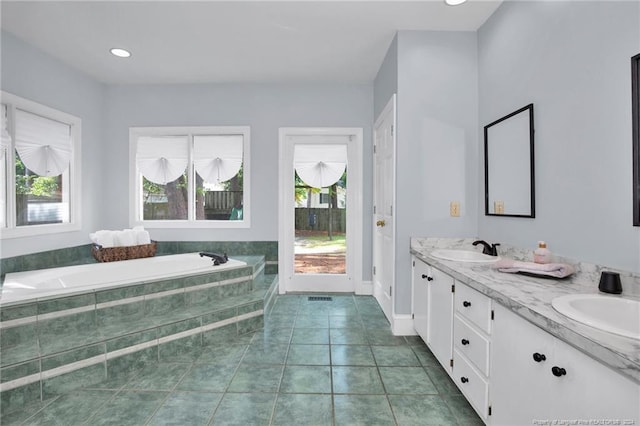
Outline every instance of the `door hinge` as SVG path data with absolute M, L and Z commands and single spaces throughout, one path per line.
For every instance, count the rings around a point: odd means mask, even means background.
M 391 298 L 392 294 L 392 288 L 390 285 L 389 291 L 389 295 Z
M 392 124 L 391 129 L 391 134 L 393 137 L 394 133 L 394 127 Z
M 376 207 L 374 204 L 373 208 L 373 212 L 375 215 L 376 211 Z
M 390 216 L 393 216 L 393 205 L 390 205 Z
M 412 313 L 412 319 L 415 319 L 415 314 Z
M 450 367 L 453 367 L 454 363 L 454 360 L 452 359 L 450 359 Z
M 374 144 L 373 147 L 373 153 L 376 154 L 377 152 L 377 145 Z
M 451 292 L 454 293 L 455 293 L 455 285 L 451 285 Z
M 412 266 L 416 267 L 415 266 L 415 261 L 416 260 L 412 261 Z
M 495 311 L 493 310 L 491 310 L 491 320 L 494 320 L 495 318 Z
M 488 408 L 488 415 L 491 416 L 492 414 L 492 408 L 490 405 Z
M 376 275 L 376 268 L 374 265 L 373 270 L 373 275 Z

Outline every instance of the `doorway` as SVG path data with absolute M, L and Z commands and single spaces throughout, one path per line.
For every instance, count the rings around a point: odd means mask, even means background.
M 279 292 L 357 292 L 361 285 L 362 257 L 362 233 L 361 222 L 357 219 L 362 217 L 362 128 L 280 128 L 280 134 L 279 219 Z

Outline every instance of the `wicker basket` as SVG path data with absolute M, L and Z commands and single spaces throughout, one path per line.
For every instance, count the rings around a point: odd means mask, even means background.
M 156 255 L 157 241 L 153 241 L 149 244 L 120 247 L 105 247 L 95 244 L 91 245 L 91 251 L 94 258 L 99 262 L 109 262 L 133 259 L 151 257 Z

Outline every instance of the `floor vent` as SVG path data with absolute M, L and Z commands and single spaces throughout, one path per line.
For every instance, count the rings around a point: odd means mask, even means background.
M 308 299 L 308 301 L 332 301 L 332 297 L 328 296 L 309 296 Z

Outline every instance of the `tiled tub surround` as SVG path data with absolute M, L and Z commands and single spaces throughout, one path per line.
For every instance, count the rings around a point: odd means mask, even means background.
M 575 265 L 578 272 L 565 279 L 543 279 L 517 274 L 501 273 L 491 268 L 489 264 L 468 263 L 442 260 L 431 256 L 430 252 L 437 248 L 446 248 L 474 250 L 473 239 L 419 238 L 411 238 L 411 253 L 438 269 L 483 294 L 556 337 L 640 384 L 640 341 L 601 331 L 574 321 L 555 311 L 551 304 L 553 298 L 568 294 L 595 294 L 599 292 L 598 285 L 601 270 L 613 270 L 613 269 L 557 257 L 554 260 Z M 640 299 L 640 275 L 623 271 L 616 271 L 621 273 L 623 288 L 622 297 Z M 532 250 L 524 250 L 507 246 L 499 246 L 499 256 L 519 260 L 532 261 Z
M 203 251 L 227 253 L 232 257 L 237 256 L 252 256 L 256 255 L 265 257 L 265 274 L 277 274 L 278 256 L 278 241 L 157 241 L 157 256 Z M 13 272 L 18 272 L 57 267 L 86 264 L 96 262 L 91 253 L 91 244 L 59 249 L 0 259 L 0 273 L 3 279 L 5 274 Z
M 60 394 L 75 388 L 117 379 L 122 375 L 151 362 L 175 360 L 190 356 L 192 348 L 209 344 L 222 336 L 233 337 L 262 328 L 263 314 L 276 291 L 278 277 L 264 274 L 264 256 L 235 256 L 248 265 L 220 271 L 144 283 L 27 303 L 17 303 L 2 307 L 0 314 L 0 390 L 3 413 L 19 410 L 26 403 Z

